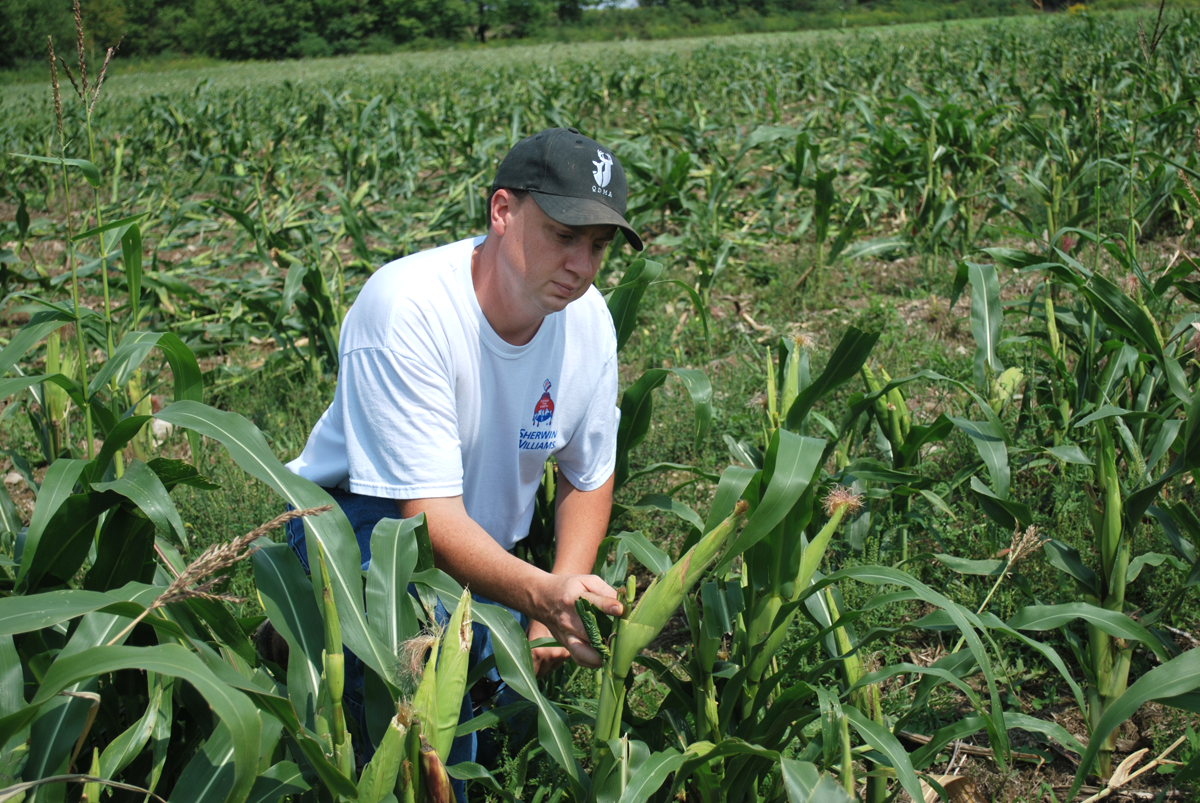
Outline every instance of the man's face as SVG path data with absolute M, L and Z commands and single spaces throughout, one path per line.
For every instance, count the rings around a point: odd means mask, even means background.
M 572 227 L 557 222 L 544 213 L 532 198 L 517 199 L 505 190 L 499 190 L 493 204 L 493 227 L 502 235 L 500 261 L 505 269 L 505 279 L 513 293 L 514 300 L 529 305 L 541 315 L 560 311 L 585 293 L 599 269 L 605 249 L 615 236 L 616 227 L 611 225 Z

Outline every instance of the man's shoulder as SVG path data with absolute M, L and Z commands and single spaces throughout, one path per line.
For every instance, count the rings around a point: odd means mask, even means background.
M 363 286 L 349 312 L 343 331 L 343 350 L 387 345 L 402 333 L 396 328 L 419 327 L 421 320 L 431 313 L 436 316 L 449 312 L 455 303 L 454 296 L 459 270 L 469 269 L 471 252 L 476 240 L 468 239 L 406 256 L 387 263 L 378 269 Z
M 469 266 L 471 253 L 478 238 L 470 238 L 408 255 L 386 263 L 373 274 L 363 289 L 369 300 L 382 292 L 389 299 L 409 297 L 423 293 L 437 292 L 446 285 L 447 274 Z

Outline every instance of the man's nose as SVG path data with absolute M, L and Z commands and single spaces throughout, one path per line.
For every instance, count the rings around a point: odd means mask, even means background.
M 583 240 L 570 250 L 567 262 L 567 267 L 570 271 L 583 277 L 588 277 L 593 271 L 592 258 L 591 260 L 592 245 L 591 241 Z

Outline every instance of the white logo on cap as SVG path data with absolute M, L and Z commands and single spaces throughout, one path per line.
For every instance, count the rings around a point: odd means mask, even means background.
M 596 183 L 601 188 L 605 188 L 610 183 L 613 163 L 613 156 L 601 150 L 598 150 L 599 161 L 592 161 L 596 168 L 593 172 L 593 176 Z

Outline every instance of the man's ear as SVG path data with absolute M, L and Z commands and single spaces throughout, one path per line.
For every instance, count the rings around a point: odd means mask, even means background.
M 506 189 L 497 189 L 492 197 L 489 215 L 489 227 L 501 236 L 505 234 L 511 219 L 516 210 L 516 197 Z

